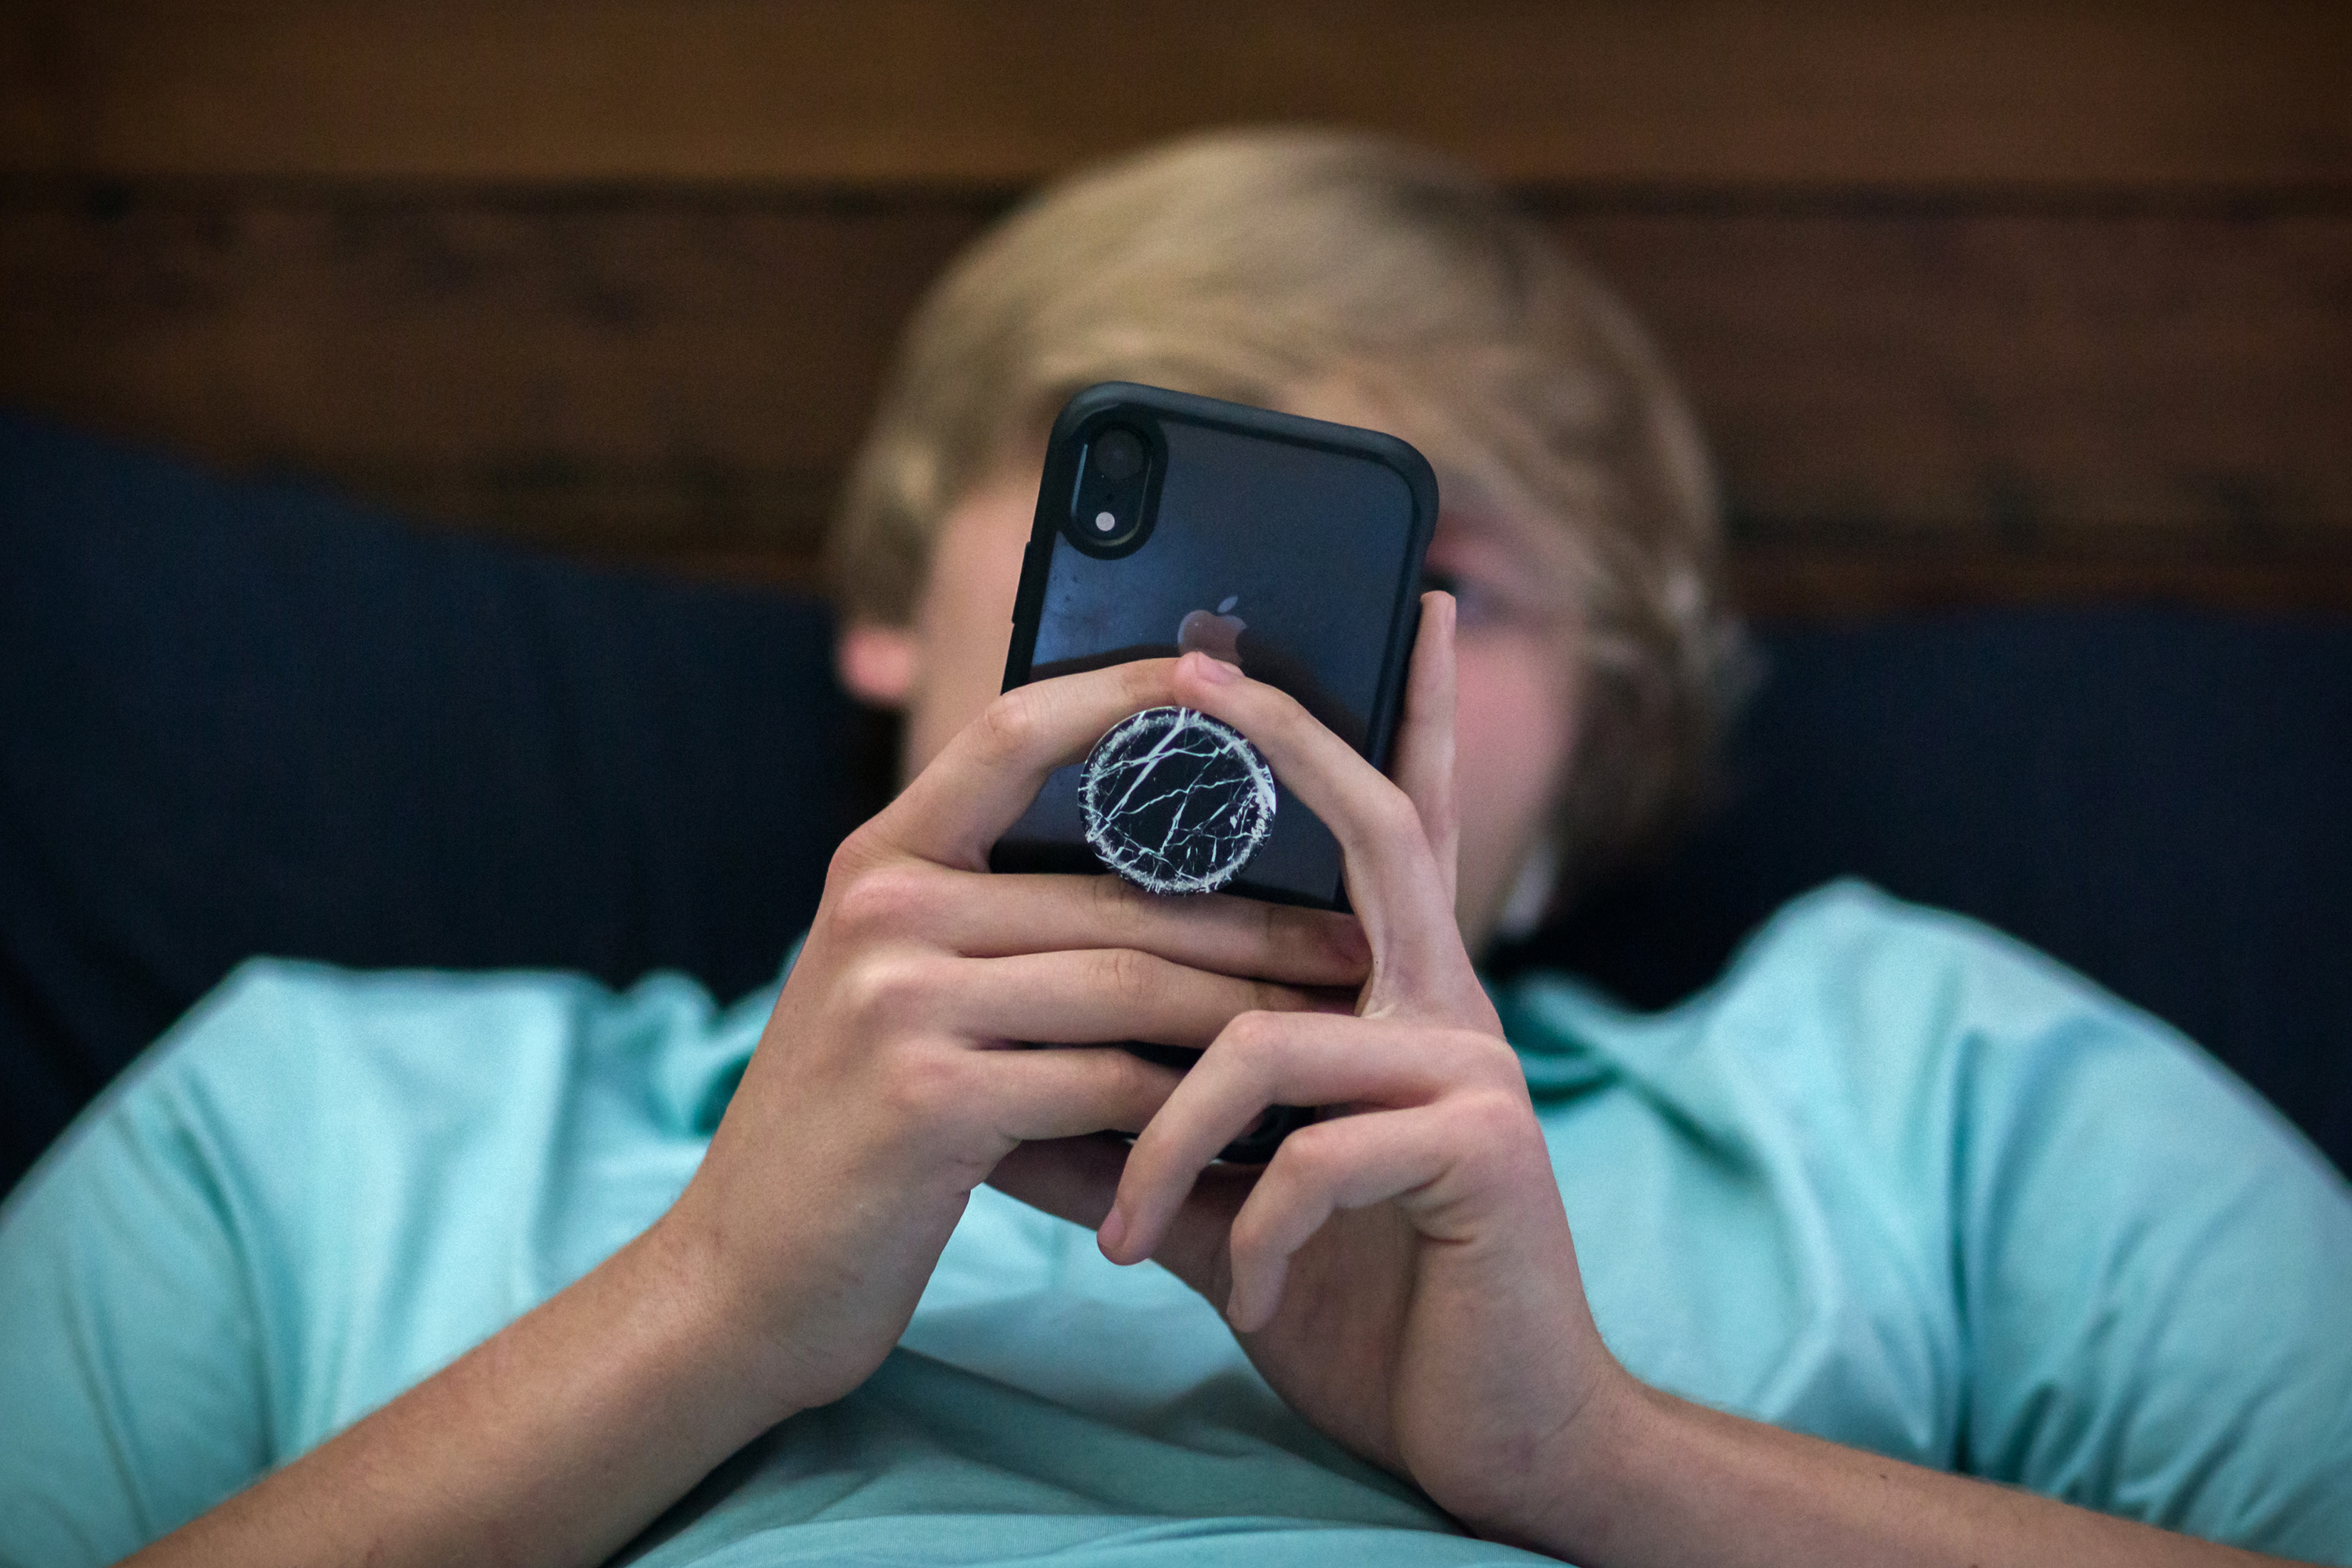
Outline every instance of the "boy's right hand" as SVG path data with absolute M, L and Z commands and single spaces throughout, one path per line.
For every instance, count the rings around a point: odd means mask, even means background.
M 1202 1047 L 1244 1011 L 1348 1006 L 1369 957 L 1353 919 L 1215 898 L 1157 900 L 1108 879 L 989 876 L 985 853 L 1058 763 L 1074 760 L 1125 713 L 1169 700 L 1170 660 L 1041 682 L 1001 700 L 836 855 L 818 916 L 701 1168 L 664 1218 L 584 1277 L 352 1426 L 165 1538 L 142 1561 L 271 1564 L 604 1561 L 740 1445 L 797 1410 L 835 1400 L 871 1373 L 898 1338 L 971 1191 L 1019 1141 L 1144 1126 L 1176 1079 L 1116 1047 L 1028 1051 L 1018 1047 L 1135 1038 Z
M 1142 1127 L 1175 1086 L 1176 1075 L 1117 1048 L 1022 1049 L 1130 1039 L 1203 1048 L 1238 1015 L 1258 1009 L 1349 1011 L 1370 952 L 1354 918 L 1222 896 L 1157 899 L 1111 877 L 992 876 L 988 848 L 1029 805 L 1051 769 L 1076 760 L 1120 717 L 1169 700 L 1173 660 L 1153 660 L 1033 684 L 997 699 L 895 802 L 841 845 L 809 935 L 700 1171 L 661 1225 L 723 1320 L 740 1326 L 745 1371 L 771 1389 L 777 1417 L 841 1397 L 870 1374 L 899 1337 L 971 1192 L 1019 1142 Z

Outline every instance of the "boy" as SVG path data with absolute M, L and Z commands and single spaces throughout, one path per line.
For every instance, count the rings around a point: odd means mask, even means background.
M 633 1542 L 641 1562 L 825 1558 L 1507 1561 L 1522 1547 L 1587 1563 L 2233 1560 L 2200 1536 L 2336 1562 L 2352 1556 L 2352 1200 L 2263 1106 L 2159 1028 L 1988 932 L 1846 887 L 1800 900 L 1706 997 L 1648 1019 L 1553 977 L 1488 994 L 1470 962 L 1502 921 L 1632 852 L 1693 794 L 1736 662 L 1703 456 L 1687 417 L 1632 322 L 1475 179 L 1384 144 L 1304 134 L 1207 138 L 1074 181 L 1018 215 L 955 268 L 917 318 L 854 483 L 838 540 L 845 681 L 908 714 L 904 791 L 844 846 L 782 991 L 724 1013 L 669 979 L 614 997 L 558 976 L 357 977 L 281 964 L 243 970 L 82 1127 L 0 1227 L 0 1547 L 31 1561 L 102 1560 L 158 1537 L 153 1560 L 597 1561 Z M 1391 781 L 1275 692 L 1199 654 L 993 693 L 1045 422 L 1068 391 L 1118 375 L 1394 430 L 1433 458 L 1447 500 Z M 1244 731 L 1345 846 L 1356 919 L 1209 898 L 1155 900 L 1107 879 L 989 876 L 985 850 L 1045 777 L 1129 710 L 1175 700 Z M 1256 1173 L 1208 1163 L 1269 1102 L 1335 1107 Z M 1096 1042 L 1125 1037 L 1207 1048 L 1182 1079 Z

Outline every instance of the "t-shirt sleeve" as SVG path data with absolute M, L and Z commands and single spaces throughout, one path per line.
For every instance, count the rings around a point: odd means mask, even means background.
M 218 1503 L 261 1475 L 271 1449 L 261 1328 L 228 1199 L 213 1176 L 203 1117 L 172 1066 L 190 1034 L 235 1024 L 232 995 L 192 1016 L 84 1119 L 14 1195 L 0 1222 L 0 1563 L 29 1567 L 112 1562 Z
M 1985 1477 L 2200 1536 L 2304 1560 L 2352 1563 L 2352 1198 L 2339 1174 L 2251 1090 L 2170 1031 L 2036 960 L 2004 954 L 2005 1029 L 1973 1041 L 1955 1160 L 1956 1266 L 1972 1366 L 1960 1448 L 1964 1466 Z
M 691 981 L 656 973 L 620 996 L 579 977 L 548 973 L 348 973 L 314 964 L 257 959 L 242 967 L 174 1028 L 83 1119 L 0 1210 L 0 1566 L 110 1562 L 194 1517 L 414 1385 L 588 1270 L 664 1212 L 688 1180 L 766 1016 L 764 994 L 721 1014 Z

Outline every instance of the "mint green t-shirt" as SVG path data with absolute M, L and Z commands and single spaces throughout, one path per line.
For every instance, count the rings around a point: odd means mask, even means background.
M 2048 961 L 1975 925 L 1842 883 L 1790 905 L 1708 992 L 1665 1014 L 1638 1015 L 1560 977 L 1527 979 L 1497 994 L 1541 1116 L 1601 1331 L 1633 1373 L 1673 1392 L 1825 1437 L 2288 1556 L 2352 1563 L 2352 1192 L 2277 1115 L 2192 1046 Z M 772 993 L 723 1010 L 686 980 L 659 976 L 621 994 L 560 974 L 363 974 L 261 961 L 241 968 L 94 1108 L 0 1212 L 0 1563 L 47 1565 L 109 1561 L 164 1532 L 364 1415 L 584 1272 L 664 1211 L 692 1172 L 764 1021 Z M 1346 1456 L 1285 1408 L 1250 1368 L 1214 1310 L 1156 1267 L 1115 1268 L 1083 1232 L 982 1188 L 949 1245 L 901 1347 L 850 1397 L 786 1421 L 720 1469 L 637 1544 L 645 1563 L 956 1563 L 1386 1564 L 1534 1561 L 1467 1538 L 1411 1488 Z

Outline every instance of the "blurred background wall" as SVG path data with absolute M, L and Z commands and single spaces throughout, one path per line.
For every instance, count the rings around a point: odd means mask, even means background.
M 0 402 L 191 454 L 227 469 L 309 473 L 421 516 L 585 553 L 802 584 L 899 321 L 942 261 L 1036 179 L 1193 126 L 1280 119 L 1380 127 L 1449 149 L 1511 184 L 1650 319 L 1693 393 L 1722 457 L 1745 594 L 1761 611 L 1802 614 L 2063 597 L 2161 597 L 2294 609 L 2352 607 L 2352 5 L 2315 3 L 1864 4 L 1864 0 L 1657 0 L 1657 4 L 931 0 L 386 0 L 200 5 L 189 0 L 0 0 Z

